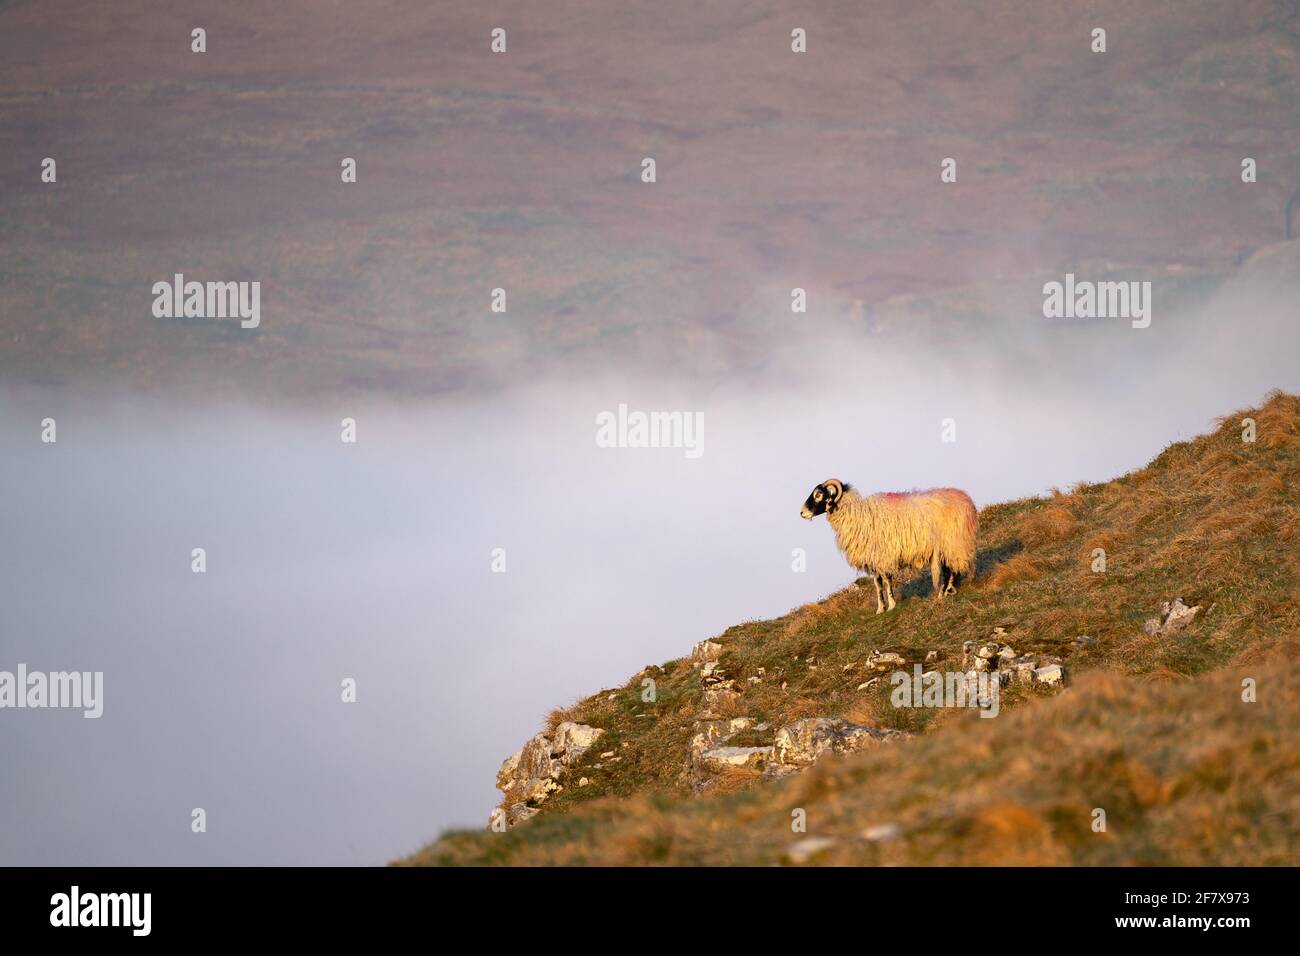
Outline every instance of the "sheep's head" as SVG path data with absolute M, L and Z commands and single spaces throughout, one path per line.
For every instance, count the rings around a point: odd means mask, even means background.
M 801 517 L 810 520 L 816 516 L 825 513 L 833 513 L 844 491 L 844 486 L 842 482 L 836 479 L 829 479 L 815 487 L 805 502 L 801 512 Z

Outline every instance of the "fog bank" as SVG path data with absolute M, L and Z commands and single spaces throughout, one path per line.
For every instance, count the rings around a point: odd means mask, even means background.
M 773 358 L 770 384 L 718 387 L 635 379 L 533 384 L 480 399 L 429 404 L 323 401 L 312 411 L 21 390 L 0 392 L 1 574 L 5 590 L 0 669 L 103 671 L 104 716 L 90 721 L 75 711 L 0 711 L 0 800 L 12 825 L 0 831 L 0 864 L 380 864 L 451 827 L 484 825 L 499 762 L 539 728 L 548 710 L 612 685 L 746 618 L 774 616 L 852 581 L 824 522 L 801 522 L 797 510 L 813 483 L 834 475 L 869 491 L 958 484 L 983 504 L 1114 476 L 1146 462 L 1170 442 L 1208 430 L 1215 416 L 1258 401 L 1271 387 L 1300 388 L 1295 331 L 1284 301 L 1268 299 L 1130 330 L 1123 322 L 1066 328 L 1016 323 L 978 339 L 902 347 L 806 336 Z M 702 413 L 702 455 L 693 461 L 680 449 L 597 448 L 594 417 L 623 403 L 631 409 Z M 57 420 L 57 443 L 40 442 L 42 418 Z M 356 444 L 340 441 L 342 418 L 357 420 Z M 192 809 L 207 811 L 207 833 L 190 832 Z M 791 571 L 793 548 L 807 549 L 807 573 Z M 191 572 L 194 547 L 206 549 L 207 573 Z M 357 703 L 340 701 L 343 679 L 356 680 Z M 956 442 L 941 441 L 946 418 L 955 422 Z M 505 573 L 492 571 L 496 548 L 505 549 Z

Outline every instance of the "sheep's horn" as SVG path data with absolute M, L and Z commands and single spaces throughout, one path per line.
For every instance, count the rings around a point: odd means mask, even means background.
M 836 479 L 828 479 L 822 484 L 829 490 L 834 489 L 834 497 L 839 497 L 843 492 L 843 483 Z

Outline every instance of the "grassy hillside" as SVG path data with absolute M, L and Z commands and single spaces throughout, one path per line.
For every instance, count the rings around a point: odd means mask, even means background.
M 685 658 L 667 662 L 551 715 L 548 730 L 566 719 L 604 729 L 602 740 L 573 765 L 537 817 L 507 831 L 451 833 L 402 862 L 413 864 L 498 863 L 773 863 L 806 836 L 831 839 L 814 859 L 831 863 L 1299 863 L 1300 797 L 1291 783 L 1300 767 L 1300 708 L 1295 691 L 1300 664 L 1300 397 L 1274 393 L 1262 407 L 1227 415 L 1216 432 L 1168 447 L 1145 468 L 1106 483 L 989 507 L 982 512 L 980 572 L 955 599 L 930 600 L 928 579 L 911 581 L 897 611 L 877 617 L 870 588 L 851 587 L 775 620 L 743 623 L 715 638 L 723 647 L 719 663 L 739 696 L 712 709 L 778 727 L 800 717 L 829 716 L 913 732 L 914 738 L 847 757 L 830 756 L 787 780 L 759 781 L 757 772 L 734 771 L 700 783 L 683 773 L 694 724 L 705 712 L 701 670 Z M 887 680 L 859 690 L 872 674 L 863 663 L 872 651 L 896 650 L 911 662 L 936 651 L 942 669 L 958 669 L 964 641 L 986 639 L 999 625 L 1018 653 L 1043 652 L 1064 659 L 1072 677 L 1066 691 L 1011 685 L 1003 693 L 1000 717 L 982 721 L 973 710 L 893 708 Z M 1148 635 L 1142 624 L 1177 596 L 1203 609 L 1190 626 L 1173 635 Z M 751 729 L 730 744 L 771 744 L 771 730 Z M 1093 833 L 1091 813 L 1098 806 L 1108 813 L 1107 832 Z M 807 811 L 807 834 L 791 833 L 791 811 Z M 1257 681 L 1258 701 L 1242 702 L 1242 678 Z M 1243 442 L 1241 421 L 1256 421 L 1256 441 Z M 642 700 L 644 677 L 656 681 L 656 700 Z M 1106 550 L 1106 571 L 1092 570 L 1098 547 Z

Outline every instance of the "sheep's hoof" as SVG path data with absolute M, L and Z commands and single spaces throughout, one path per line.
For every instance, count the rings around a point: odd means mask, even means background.
M 878 605 L 877 609 L 875 613 L 878 615 L 884 612 L 884 607 Z

